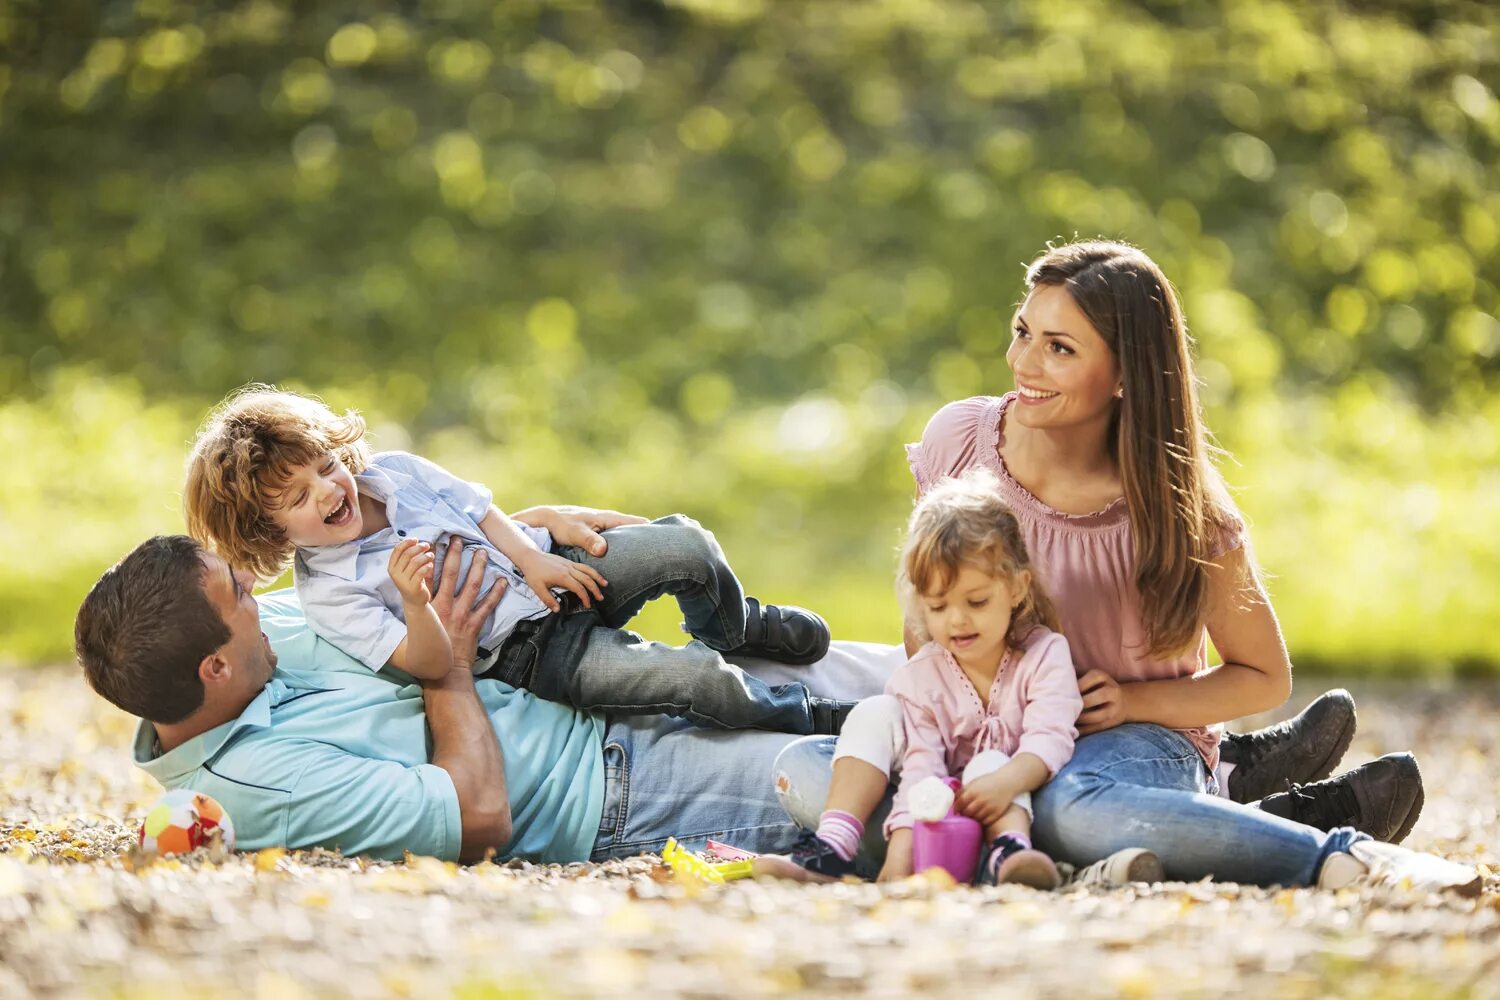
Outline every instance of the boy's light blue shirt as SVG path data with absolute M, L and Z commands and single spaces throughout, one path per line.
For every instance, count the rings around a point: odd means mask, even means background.
M 384 503 L 390 526 L 367 537 L 338 545 L 297 550 L 294 568 L 295 587 L 309 624 L 317 633 L 373 670 L 383 669 L 406 634 L 403 601 L 387 570 L 391 552 L 402 539 L 411 538 L 431 543 L 437 556 L 433 580 L 440 578 L 448 536 L 458 535 L 464 543 L 459 580 L 463 580 L 478 545 L 488 550 L 481 595 L 503 577 L 509 586 L 478 640 L 480 647 L 494 651 L 519 622 L 550 613 L 509 560 L 488 540 L 478 526 L 490 509 L 492 494 L 486 487 L 457 478 L 432 462 L 402 451 L 376 454 L 369 469 L 355 477 L 358 490 Z M 544 551 L 551 551 L 551 537 L 544 529 L 518 525 Z
M 446 770 L 429 763 L 431 747 L 420 688 L 373 673 L 310 631 L 290 590 L 260 597 L 261 621 L 280 659 L 269 684 L 236 719 L 159 755 L 154 727 L 143 720 L 135 739 L 135 762 L 168 789 L 187 788 L 213 796 L 226 808 L 234 824 L 239 848 L 251 850 L 272 846 L 340 848 L 343 852 L 398 860 L 405 851 L 456 861 L 462 843 L 458 794 Z M 475 685 L 499 738 L 512 814 L 513 835 L 502 856 L 554 862 L 587 861 L 598 833 L 604 798 L 603 718 L 533 696 L 495 680 L 478 680 Z

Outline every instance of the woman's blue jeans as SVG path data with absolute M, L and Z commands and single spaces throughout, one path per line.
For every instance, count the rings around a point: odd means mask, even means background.
M 1196 748 L 1182 734 L 1153 724 L 1131 723 L 1079 739 L 1071 761 L 1033 795 L 1035 844 L 1055 858 L 1082 867 L 1127 847 L 1145 847 L 1158 854 L 1169 879 L 1191 881 L 1206 877 L 1249 884 L 1298 886 L 1314 884 L 1325 857 L 1367 837 L 1347 827 L 1323 832 L 1214 795 L 1211 776 Z M 774 765 L 781 802 L 798 826 L 815 828 L 832 778 L 833 737 L 805 737 L 788 745 Z M 884 848 L 873 820 L 856 862 L 864 873 L 880 864 Z

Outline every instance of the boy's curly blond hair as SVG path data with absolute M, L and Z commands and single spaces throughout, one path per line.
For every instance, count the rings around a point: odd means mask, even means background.
M 933 486 L 917 503 L 909 521 L 908 536 L 901 554 L 897 590 L 908 628 L 922 641 L 930 641 L 919 604 L 922 595 L 947 590 L 966 564 L 995 577 L 1014 579 L 1022 569 L 1031 571 L 1030 588 L 1013 611 L 1006 643 L 1018 648 L 1032 629 L 1040 625 L 1061 632 L 1059 620 L 1028 554 L 1018 519 L 999 493 L 999 481 L 988 470 L 974 469 Z
M 356 475 L 370 466 L 370 448 L 364 439 L 365 423 L 356 410 L 338 415 L 319 399 L 254 383 L 234 392 L 213 410 L 199 430 L 188 462 L 183 494 L 184 514 L 189 534 L 235 567 L 251 569 L 261 580 L 274 579 L 289 566 L 295 548 L 268 512 L 295 468 L 333 453 Z

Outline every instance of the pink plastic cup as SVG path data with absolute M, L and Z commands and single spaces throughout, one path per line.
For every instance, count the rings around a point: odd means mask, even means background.
M 933 867 L 942 867 L 960 884 L 972 881 L 976 873 L 982 836 L 981 825 L 974 819 L 950 811 L 944 819 L 936 821 L 916 821 L 913 827 L 913 871 L 920 872 Z M 950 778 L 949 783 L 956 788 L 958 783 Z

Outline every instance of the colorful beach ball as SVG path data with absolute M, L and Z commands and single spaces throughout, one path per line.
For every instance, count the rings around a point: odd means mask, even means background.
M 188 852 L 206 843 L 215 831 L 219 831 L 225 848 L 233 851 L 235 840 L 233 824 L 228 814 L 214 798 L 188 789 L 175 789 L 165 793 L 146 815 L 141 828 L 140 841 L 142 848 L 162 856 Z

